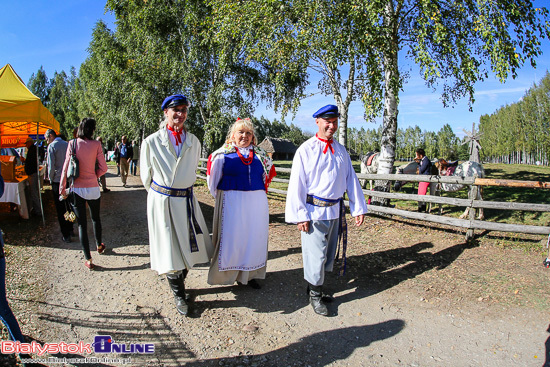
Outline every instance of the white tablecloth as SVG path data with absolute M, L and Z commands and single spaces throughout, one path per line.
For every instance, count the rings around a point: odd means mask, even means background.
M 19 182 L 5 182 L 5 189 L 4 193 L 2 197 L 0 197 L 0 202 L 8 202 L 17 204 L 19 207 L 19 213 L 22 218 L 28 219 L 29 217 L 27 202 L 25 191 L 25 189 L 28 185 L 28 179 L 24 179 Z

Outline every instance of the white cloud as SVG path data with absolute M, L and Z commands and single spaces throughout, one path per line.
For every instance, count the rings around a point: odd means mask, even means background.
M 507 94 L 514 93 L 524 93 L 531 87 L 517 87 L 513 88 L 503 88 L 486 90 L 480 91 L 476 91 L 475 94 L 477 96 L 488 95 L 492 96 L 493 95 Z

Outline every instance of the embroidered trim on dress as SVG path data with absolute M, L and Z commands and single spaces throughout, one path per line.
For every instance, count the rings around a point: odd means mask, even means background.
M 267 260 L 259 266 L 253 266 L 247 267 L 239 266 L 235 266 L 223 268 L 221 263 L 222 253 L 222 242 L 223 236 L 224 222 L 223 218 L 225 206 L 225 193 L 226 192 L 222 191 L 223 196 L 222 201 L 221 223 L 220 236 L 220 241 L 218 259 L 218 271 L 228 271 L 232 270 L 247 271 L 251 271 L 255 270 L 260 269 L 266 266 Z

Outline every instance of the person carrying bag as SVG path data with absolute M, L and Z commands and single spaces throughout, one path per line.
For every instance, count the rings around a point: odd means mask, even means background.
M 100 191 L 98 179 L 108 171 L 101 143 L 92 137 L 96 127 L 96 120 L 86 117 L 79 125 L 77 133 L 78 138 L 72 141 L 67 151 L 60 183 L 60 193 L 64 198 L 71 195 L 70 200 L 78 225 L 80 242 L 84 253 L 86 269 L 93 270 L 94 266 L 91 255 L 87 229 L 86 206 L 88 206 L 92 221 L 94 235 L 98 254 L 102 254 L 105 250 L 105 245 L 102 241 L 102 229 L 100 217 Z M 70 191 L 66 189 L 68 178 L 71 182 Z
M 67 171 L 67 177 L 71 182 L 71 187 L 73 184 L 75 179 L 79 177 L 79 162 L 76 153 L 77 142 L 75 141 L 78 139 L 73 139 L 71 142 L 71 150 L 69 163 Z

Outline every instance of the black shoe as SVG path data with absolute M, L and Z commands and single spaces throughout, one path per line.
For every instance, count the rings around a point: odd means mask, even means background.
M 106 192 L 105 193 L 112 191 L 110 189 L 106 188 L 102 190 L 104 191 L 102 192 Z
M 257 279 L 253 279 L 248 281 L 248 286 L 249 286 L 254 289 L 261 289 L 261 288 L 260 284 L 255 280 Z
M 185 299 L 177 296 L 174 296 L 176 304 L 176 308 L 179 313 L 184 316 L 187 316 L 188 312 L 188 305 Z
M 311 286 L 310 284 L 309 297 L 311 306 L 312 306 L 315 313 L 324 316 L 328 316 L 329 313 L 327 308 L 325 304 L 322 299 L 322 295 L 321 286 Z
M 63 236 L 62 238 L 63 242 L 67 243 L 71 243 L 72 241 L 70 235 L 66 236 Z
M 186 299 L 184 280 L 188 271 L 183 269 L 182 273 L 166 274 L 166 279 L 167 279 L 175 299 L 176 307 L 177 311 L 181 314 L 187 316 L 189 308 Z
M 334 297 L 330 294 L 322 292 L 321 293 L 321 297 L 322 301 L 326 303 L 330 303 L 334 301 Z M 306 294 L 309 295 L 310 290 L 310 286 L 308 285 L 306 290 Z
M 261 287 L 259 283 L 254 279 L 253 279 L 249 281 L 248 280 L 247 286 L 249 286 L 254 289 L 261 289 Z M 246 285 L 238 281 L 237 280 L 237 285 L 241 286 Z

